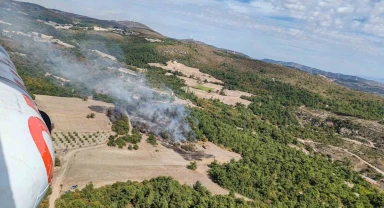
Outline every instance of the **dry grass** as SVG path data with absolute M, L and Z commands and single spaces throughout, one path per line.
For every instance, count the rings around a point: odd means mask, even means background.
M 158 67 L 175 72 L 178 71 L 182 73 L 188 77 L 193 77 L 202 81 L 207 80 L 207 82 L 216 83 L 223 83 L 223 81 L 222 81 L 211 76 L 211 75 L 200 72 L 200 70 L 196 68 L 189 67 L 175 61 L 168 61 L 166 66 L 158 63 L 149 63 L 149 65 Z
M 109 132 L 111 132 L 111 127 L 110 122 L 108 118 L 105 113 L 100 113 L 91 111 L 88 107 L 93 105 L 96 106 L 114 107 L 115 105 L 99 101 L 95 101 L 90 99 L 88 101 L 84 101 L 78 98 L 67 98 L 37 95 L 35 100 L 39 108 L 44 111 L 49 115 L 51 119 L 54 124 L 54 128 L 53 132 L 73 132 L 75 131 L 81 133 Z M 94 119 L 87 119 L 86 115 L 93 113 L 96 115 Z
M 252 102 L 239 98 L 243 95 L 248 97 L 253 96 L 252 94 L 240 91 L 234 90 L 224 90 L 225 95 L 221 95 L 220 92 L 223 88 L 223 86 L 215 83 L 220 83 L 224 84 L 222 81 L 210 76 L 210 75 L 202 73 L 196 68 L 187 67 L 184 65 L 176 62 L 168 61 L 167 66 L 157 63 L 151 63 L 150 65 L 173 71 L 178 71 L 184 74 L 186 76 L 178 76 L 178 78 L 184 80 L 187 86 L 186 91 L 194 94 L 198 97 L 204 99 L 218 99 L 222 102 L 228 105 L 235 105 L 238 103 L 245 104 L 243 105 L 247 106 Z M 193 74 L 192 78 L 189 77 Z
M 228 105 L 235 105 L 238 103 L 245 104 L 243 105 L 247 106 L 252 103 L 251 102 L 240 98 L 241 95 L 231 96 L 219 95 L 221 94 L 215 93 L 211 93 L 197 89 L 192 88 L 188 88 L 188 91 L 196 95 L 197 97 L 205 99 L 218 99 L 222 102 Z
M 166 148 L 161 145 L 155 147 L 149 144 L 145 140 L 145 135 L 137 151 L 133 150 L 111 148 L 106 146 L 99 147 L 78 152 L 70 159 L 68 169 L 63 181 L 63 191 L 67 190 L 73 185 L 79 185 L 79 188 L 83 188 L 87 183 L 92 182 L 97 187 L 114 183 L 117 181 L 125 181 L 129 180 L 140 181 L 146 180 L 160 176 L 171 176 L 183 184 L 194 185 L 198 180 L 211 191 L 215 194 L 228 194 L 228 191 L 222 188 L 210 180 L 207 173 L 209 169 L 207 164 L 211 163 L 213 159 L 208 159 L 198 162 L 198 168 L 195 172 L 186 168 L 190 161 L 185 160 L 177 153 L 171 149 Z M 233 158 L 237 160 L 241 158 L 240 155 L 222 149 L 211 143 L 206 143 L 206 150 L 200 146 L 199 149 L 204 151 L 208 154 L 212 154 L 220 162 L 226 162 Z

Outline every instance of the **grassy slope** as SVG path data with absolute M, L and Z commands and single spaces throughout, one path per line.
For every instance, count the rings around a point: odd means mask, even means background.
M 208 68 L 225 71 L 230 67 L 236 68 L 236 70 L 253 73 L 257 73 L 264 77 L 272 79 L 300 87 L 319 94 L 323 96 L 340 100 L 347 99 L 381 100 L 384 104 L 384 97 L 379 96 L 353 90 L 344 87 L 333 82 L 329 82 L 323 78 L 290 68 L 262 62 L 231 55 L 229 56 L 209 46 L 191 43 L 184 43 L 173 41 L 172 44 L 164 44 L 158 47 L 159 52 L 165 54 L 170 58 L 177 59 L 191 66 L 201 68 L 201 69 Z

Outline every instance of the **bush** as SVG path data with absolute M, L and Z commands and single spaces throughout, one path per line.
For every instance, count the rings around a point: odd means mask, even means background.
M 132 135 L 128 135 L 122 138 L 125 140 L 125 141 L 130 143 L 135 144 L 139 143 L 141 140 L 141 135 L 139 134 L 134 134 Z
M 197 164 L 194 160 L 194 162 L 192 162 L 188 165 L 187 166 L 188 169 L 192 170 L 196 170 L 197 168 Z
M 134 150 L 138 150 L 139 148 L 139 147 L 136 143 L 133 147 Z
M 112 130 L 117 133 L 117 134 L 122 135 L 128 134 L 129 130 L 129 121 L 127 116 L 123 116 L 120 120 L 115 120 L 117 121 L 113 122 L 112 126 Z
M 133 148 L 131 144 L 128 146 L 128 150 L 132 150 Z
M 191 143 L 187 143 L 189 144 L 185 144 L 181 145 L 181 148 L 187 151 L 191 152 L 195 150 L 195 145 Z
M 118 146 L 120 149 L 126 145 L 126 142 L 121 138 L 119 138 L 115 140 L 115 142 Z
M 60 167 L 61 166 L 61 162 L 59 158 L 56 157 L 55 160 L 55 167 Z
M 95 114 L 93 113 L 89 114 L 88 114 L 86 118 L 89 118 L 87 119 L 91 118 L 93 118 L 91 119 L 95 118 Z
M 152 134 L 151 134 L 146 141 L 150 144 L 155 145 L 153 146 L 157 145 L 157 141 L 155 136 Z

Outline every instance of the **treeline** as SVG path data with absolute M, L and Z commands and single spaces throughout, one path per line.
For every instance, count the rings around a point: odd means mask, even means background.
M 141 68 L 145 67 L 148 63 L 163 63 L 167 61 L 168 61 L 167 58 L 162 55 L 158 53 L 157 49 L 154 46 L 154 44 L 149 43 L 145 40 L 143 38 L 131 37 L 127 38 L 121 46 L 121 48 L 123 51 L 125 55 L 125 62 L 126 64 L 136 66 Z
M 23 80 L 26 87 L 31 95 L 34 94 L 46 95 L 64 97 L 82 97 L 81 93 L 78 92 L 71 84 L 67 83 L 63 86 L 59 84 L 57 80 L 50 76 L 45 77 L 44 73 L 39 66 L 32 65 L 34 64 L 29 65 L 28 62 L 23 62 L 18 60 L 14 60 L 14 63 L 17 69 L 18 73 Z
M 107 207 L 113 208 L 134 207 L 158 207 L 181 208 L 204 207 L 237 207 L 241 208 L 252 207 L 260 207 L 264 204 L 253 202 L 247 202 L 241 199 L 237 199 L 232 195 L 225 196 L 217 195 L 213 195 L 198 182 L 192 187 L 187 185 L 183 185 L 169 177 L 160 177 L 153 179 L 139 183 L 130 181 L 117 183 L 96 189 L 94 188 L 93 184 L 89 184 L 81 191 L 77 190 L 63 195 L 60 199 L 55 202 L 55 208 L 81 208 L 92 207 L 96 208 Z

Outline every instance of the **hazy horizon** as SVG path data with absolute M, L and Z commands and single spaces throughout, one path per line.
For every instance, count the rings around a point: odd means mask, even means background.
M 168 37 L 179 39 L 193 39 L 218 47 L 237 51 L 248 55 L 256 59 L 271 59 L 297 63 L 327 71 L 352 75 L 384 78 L 384 71 L 380 69 L 384 62 L 384 31 L 382 26 L 384 22 L 384 1 L 368 0 L 359 1 L 347 0 L 309 2 L 302 0 L 225 0 L 197 1 L 185 0 L 181 1 L 169 0 L 158 2 L 147 0 L 132 0 L 128 2 L 120 0 L 102 1 L 70 1 L 26 0 L 32 3 L 36 3 L 46 7 L 96 18 L 110 20 L 129 20 L 139 22 Z

